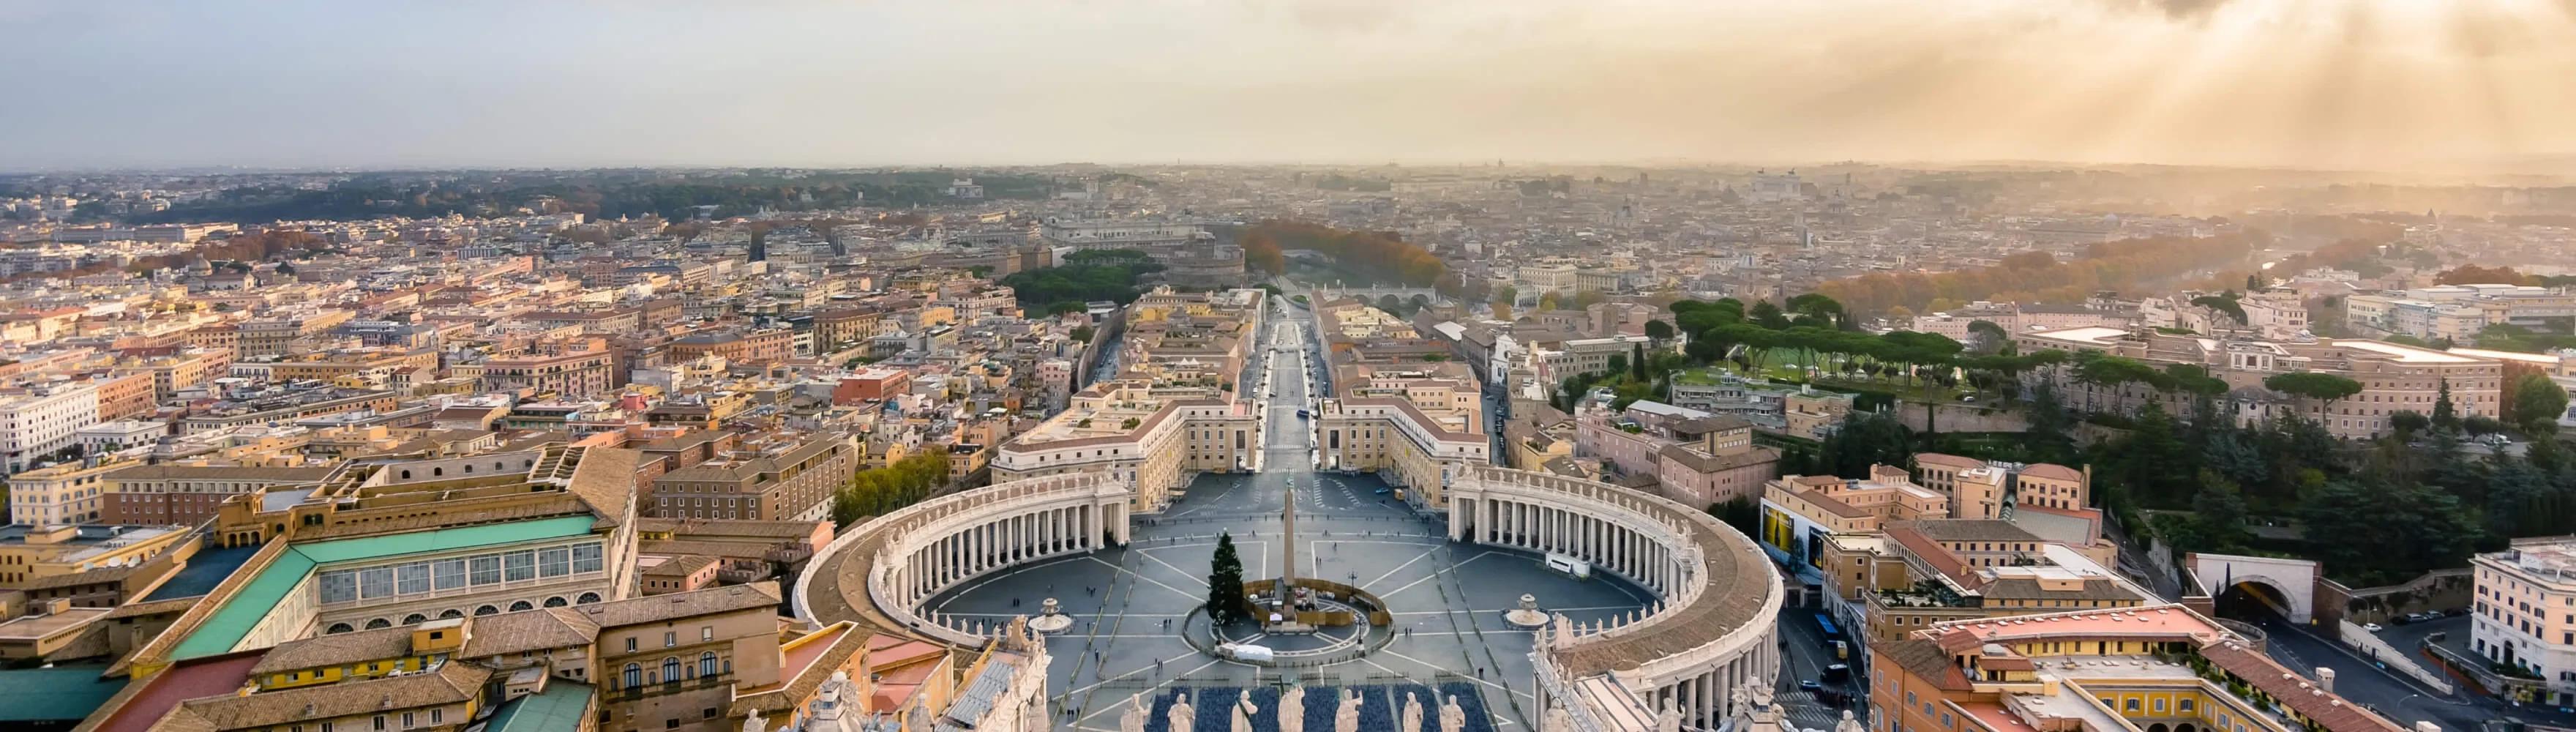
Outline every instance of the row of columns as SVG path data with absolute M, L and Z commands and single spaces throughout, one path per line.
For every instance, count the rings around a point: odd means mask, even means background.
M 999 568 L 1055 555 L 1096 551 L 1111 542 L 1124 544 L 1131 538 L 1126 504 L 1122 501 L 1055 507 L 1008 515 L 925 544 L 906 558 L 894 580 L 899 603 L 911 608 L 959 582 Z
M 1632 579 L 1660 595 L 1669 596 L 1687 579 L 1671 548 L 1647 534 L 1615 522 L 1560 506 L 1491 497 L 1474 501 L 1474 515 L 1464 523 L 1454 518 L 1452 526 L 1467 526 L 1472 535 L 1458 538 L 1573 556 Z M 1452 516 L 1460 514 L 1452 505 Z
M 1733 689 L 1767 687 L 1776 683 L 1778 658 L 1776 646 L 1767 642 L 1757 644 L 1724 664 L 1657 690 L 1649 701 L 1652 708 L 1662 709 L 1668 701 L 1682 714 L 1683 719 L 1694 726 L 1719 727 L 1737 711 L 1731 708 Z

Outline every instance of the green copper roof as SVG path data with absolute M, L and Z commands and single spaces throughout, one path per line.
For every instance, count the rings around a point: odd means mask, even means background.
M 338 540 L 293 545 L 265 567 L 259 568 L 259 574 L 174 648 L 172 660 L 185 660 L 230 652 L 320 564 L 355 561 L 578 536 L 591 533 L 594 520 L 586 515 Z
M 587 716 L 594 690 L 592 686 L 556 678 L 547 680 L 546 691 L 513 700 L 501 706 L 489 720 L 485 732 L 573 732 L 580 729 Z

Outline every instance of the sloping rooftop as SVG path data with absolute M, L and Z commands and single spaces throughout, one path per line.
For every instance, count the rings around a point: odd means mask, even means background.
M 290 545 L 267 565 L 257 570 L 259 574 L 177 644 L 170 655 L 174 661 L 228 653 L 319 564 L 579 536 L 592 534 L 593 518 L 576 516 L 339 540 Z
M 573 732 L 583 728 L 595 696 L 596 687 L 556 677 L 547 679 L 545 691 L 515 699 L 500 705 L 486 723 L 485 732 Z

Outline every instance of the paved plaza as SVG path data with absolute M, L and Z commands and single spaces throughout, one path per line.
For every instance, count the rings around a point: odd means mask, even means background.
M 1537 554 L 1446 541 L 1444 525 L 1418 517 L 1374 477 L 1271 472 L 1246 475 L 1201 475 L 1186 495 L 1158 517 L 1139 517 L 1128 547 L 1012 568 L 932 599 L 925 610 L 954 618 L 1002 621 L 1016 614 L 1034 614 L 1044 598 L 1055 597 L 1075 622 L 1069 630 L 1051 638 L 1050 690 L 1064 726 L 1113 731 L 1131 696 L 1146 695 L 1159 714 L 1174 688 L 1265 687 L 1287 682 L 1371 686 L 1449 681 L 1480 690 L 1497 729 L 1525 728 L 1536 715 L 1529 688 L 1532 633 L 1511 628 L 1502 619 L 1523 592 L 1536 595 L 1543 609 L 1586 623 L 1641 609 L 1652 595 L 1611 576 L 1579 581 L 1548 571 Z M 1219 532 L 1233 533 L 1247 580 L 1275 577 L 1282 568 L 1279 507 L 1291 479 L 1297 484 L 1300 574 L 1353 584 L 1385 598 L 1396 621 L 1387 645 L 1356 659 L 1307 668 L 1262 668 L 1200 653 L 1180 635 L 1190 614 L 1206 600 L 1212 552 Z

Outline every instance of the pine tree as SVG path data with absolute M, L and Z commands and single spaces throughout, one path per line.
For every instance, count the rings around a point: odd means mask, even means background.
M 1229 532 L 1221 533 L 1211 562 L 1212 570 L 1209 579 L 1210 591 L 1207 607 L 1212 623 L 1222 625 L 1244 618 L 1243 567 Z
M 2432 423 L 2435 427 L 2446 430 L 2457 430 L 2461 424 L 2451 397 L 2451 391 L 2446 378 L 2439 382 L 2436 402 L 2431 418 Z

